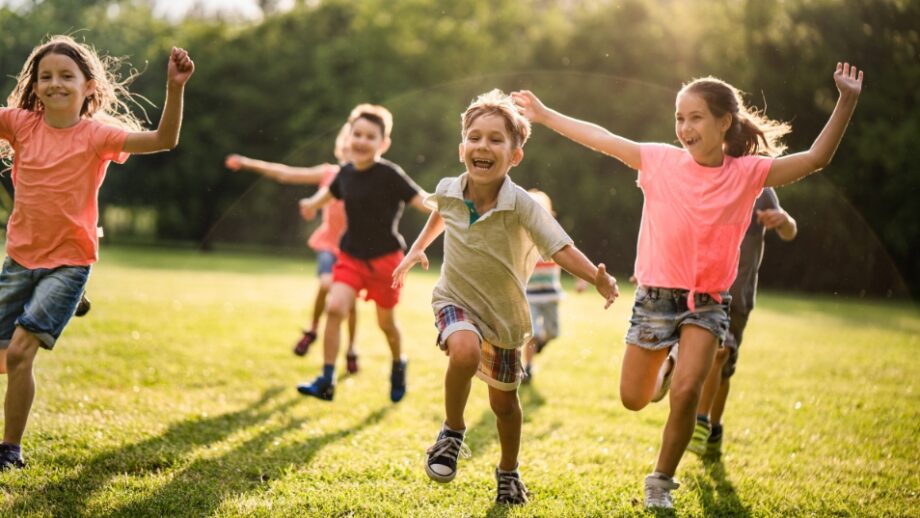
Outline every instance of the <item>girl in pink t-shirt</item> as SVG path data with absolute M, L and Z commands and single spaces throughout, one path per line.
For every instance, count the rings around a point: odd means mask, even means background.
M 98 253 L 98 192 L 110 161 L 123 163 L 130 154 L 166 151 L 177 146 L 181 122 L 184 87 L 195 68 L 185 49 L 173 48 L 168 60 L 166 100 L 159 126 L 155 131 L 144 131 L 125 103 L 132 98 L 125 87 L 132 77 L 120 82 L 114 72 L 119 60 L 99 58 L 94 49 L 67 36 L 55 36 L 33 50 L 24 65 L 5 108 L 0 108 L 0 158 L 12 160 L 12 180 L 15 191 L 14 206 L 7 225 L 6 244 L 7 257 L 0 272 L 0 372 L 8 372 L 4 435 L 0 450 L 0 470 L 23 466 L 20 445 L 34 395 L 33 362 L 39 348 L 52 349 L 76 309 Z
M 655 472 L 645 478 L 645 506 L 673 508 L 670 491 L 679 487 L 673 477 L 696 423 L 696 410 L 701 389 L 728 328 L 728 291 L 737 272 L 739 247 L 755 201 L 763 187 L 789 184 L 825 167 L 834 155 L 854 110 L 862 85 L 863 73 L 848 64 L 838 63 L 833 76 L 840 95 L 828 122 L 809 150 L 779 157 L 784 148 L 778 141 L 790 128 L 746 107 L 737 89 L 715 78 L 698 79 L 684 86 L 676 97 L 675 132 L 682 148 L 660 144 L 638 144 L 593 124 L 568 117 L 548 108 L 528 90 L 513 93 L 515 101 L 524 115 L 587 147 L 614 157 L 639 172 L 638 183 L 645 196 L 635 269 L 638 285 L 621 373 L 620 396 L 627 409 L 640 410 L 651 401 L 662 399 L 670 384 L 670 411 Z
M 311 324 L 308 330 L 303 330 L 303 335 L 294 346 L 293 351 L 298 356 L 304 356 L 316 338 L 320 319 L 325 309 L 325 302 L 332 283 L 332 269 L 339 251 L 338 246 L 347 224 L 343 202 L 339 200 L 328 204 L 322 208 L 322 223 L 310 236 L 307 243 L 317 254 L 319 286 L 315 297 Z M 340 170 L 340 165 L 323 164 L 312 167 L 293 167 L 282 164 L 252 159 L 233 153 L 226 158 L 225 165 L 230 169 L 236 171 L 243 169 L 259 173 L 280 183 L 304 185 L 319 185 L 319 193 L 326 192 Z M 353 304 L 348 317 L 349 341 L 346 355 L 347 371 L 352 374 L 358 372 L 358 358 L 355 344 L 356 334 L 356 312 Z M 350 124 L 345 123 L 340 130 L 335 141 L 334 154 L 339 164 L 348 163 L 348 137 L 350 133 Z M 301 213 L 304 219 L 311 220 L 315 217 L 315 211 L 301 209 Z

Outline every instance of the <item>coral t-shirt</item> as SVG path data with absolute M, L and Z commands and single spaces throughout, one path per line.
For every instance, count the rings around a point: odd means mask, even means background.
M 311 235 L 307 243 L 314 251 L 328 251 L 338 253 L 340 240 L 346 229 L 347 221 L 343 200 L 334 199 L 322 208 L 322 223 Z M 340 166 L 330 166 L 324 174 L 319 186 L 321 188 L 330 186 L 340 170 Z
M 719 293 L 729 290 L 737 274 L 740 244 L 750 220 L 755 201 L 761 192 L 772 164 L 772 158 L 759 156 L 725 157 L 721 166 L 708 167 L 697 164 L 687 150 L 664 144 L 642 144 L 641 149 L 641 165 L 637 183 L 644 193 L 644 204 L 638 241 L 635 274 L 640 285 L 686 289 L 694 293 L 709 293 L 719 300 Z
M 123 151 L 127 131 L 86 118 L 70 128 L 53 128 L 44 122 L 42 114 L 16 108 L 0 109 L 0 138 L 8 141 L 15 152 L 11 178 L 15 189 L 14 208 L 7 224 L 6 249 L 9 256 L 18 263 L 30 269 L 90 265 L 98 259 L 98 192 L 110 161 L 124 163 L 129 155 Z

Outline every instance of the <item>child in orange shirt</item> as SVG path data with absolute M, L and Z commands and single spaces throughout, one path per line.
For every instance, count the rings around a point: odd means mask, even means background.
M 166 101 L 158 129 L 144 132 L 124 101 L 131 99 L 124 82 L 118 82 L 94 49 L 67 36 L 55 36 L 33 50 L 24 65 L 6 108 L 0 108 L 0 140 L 9 144 L 0 148 L 0 158 L 13 158 L 12 179 L 16 194 L 13 210 L 7 224 L 6 246 L 7 256 L 0 272 L 0 371 L 8 371 L 3 442 L 0 446 L 0 471 L 24 466 L 20 445 L 34 397 L 33 361 L 40 347 L 51 351 L 76 309 L 98 253 L 98 192 L 110 161 L 124 163 L 130 154 L 166 151 L 177 146 L 181 123 L 184 87 L 194 71 L 194 64 L 184 49 L 174 47 L 169 57 Z

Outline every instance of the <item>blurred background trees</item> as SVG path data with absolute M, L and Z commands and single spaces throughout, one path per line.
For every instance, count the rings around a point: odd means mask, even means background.
M 188 48 L 198 68 L 187 90 L 185 120 L 179 149 L 167 154 L 134 157 L 124 166 L 111 167 L 101 198 L 107 242 L 146 241 L 192 242 L 206 249 L 226 242 L 298 248 L 315 224 L 300 220 L 295 201 L 310 191 L 224 170 L 223 157 L 230 152 L 302 166 L 331 161 L 334 135 L 352 107 L 361 102 L 383 103 L 395 113 L 394 143 L 387 157 L 401 165 L 423 187 L 431 191 L 441 177 L 458 174 L 459 115 L 474 96 L 490 89 L 531 89 L 559 111 L 592 121 L 635 140 L 673 142 L 673 101 L 680 84 L 696 76 L 718 75 L 748 93 L 747 101 L 794 125 L 788 142 L 792 151 L 807 149 L 826 121 L 837 96 L 832 77 L 836 61 L 851 61 L 866 70 L 866 84 L 855 117 L 832 164 L 821 174 L 777 191 L 785 207 L 799 221 L 800 237 L 791 244 L 769 239 L 761 283 L 774 288 L 881 296 L 920 295 L 920 169 L 908 157 L 920 140 L 920 3 L 916 0 L 735 0 L 728 2 L 660 0 L 519 0 L 511 3 L 476 0 L 302 0 L 285 10 L 278 1 L 259 2 L 265 14 L 254 20 L 197 7 L 182 19 L 157 16 L 153 0 L 36 1 L 0 2 L 0 89 L 5 97 L 30 50 L 49 34 L 70 33 L 108 54 L 126 57 L 142 73 L 132 88 L 155 105 L 144 105 L 152 126 L 157 123 L 164 93 L 165 60 L 172 44 Z M 537 126 L 523 162 L 511 175 L 521 186 L 542 188 L 553 198 L 559 218 L 587 254 L 623 275 L 631 271 L 642 202 L 633 172 L 615 160 L 587 150 Z M 419 215 L 407 214 L 402 229 L 411 242 L 424 220 Z

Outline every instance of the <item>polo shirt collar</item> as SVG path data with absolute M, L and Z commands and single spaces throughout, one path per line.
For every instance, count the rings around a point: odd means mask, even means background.
M 496 205 L 491 211 L 510 210 L 514 210 L 515 206 L 515 185 L 508 174 L 506 175 L 498 194 Z M 464 172 L 451 183 L 446 192 L 447 196 L 462 200 L 464 199 L 463 192 L 467 186 L 468 178 L 468 173 Z

